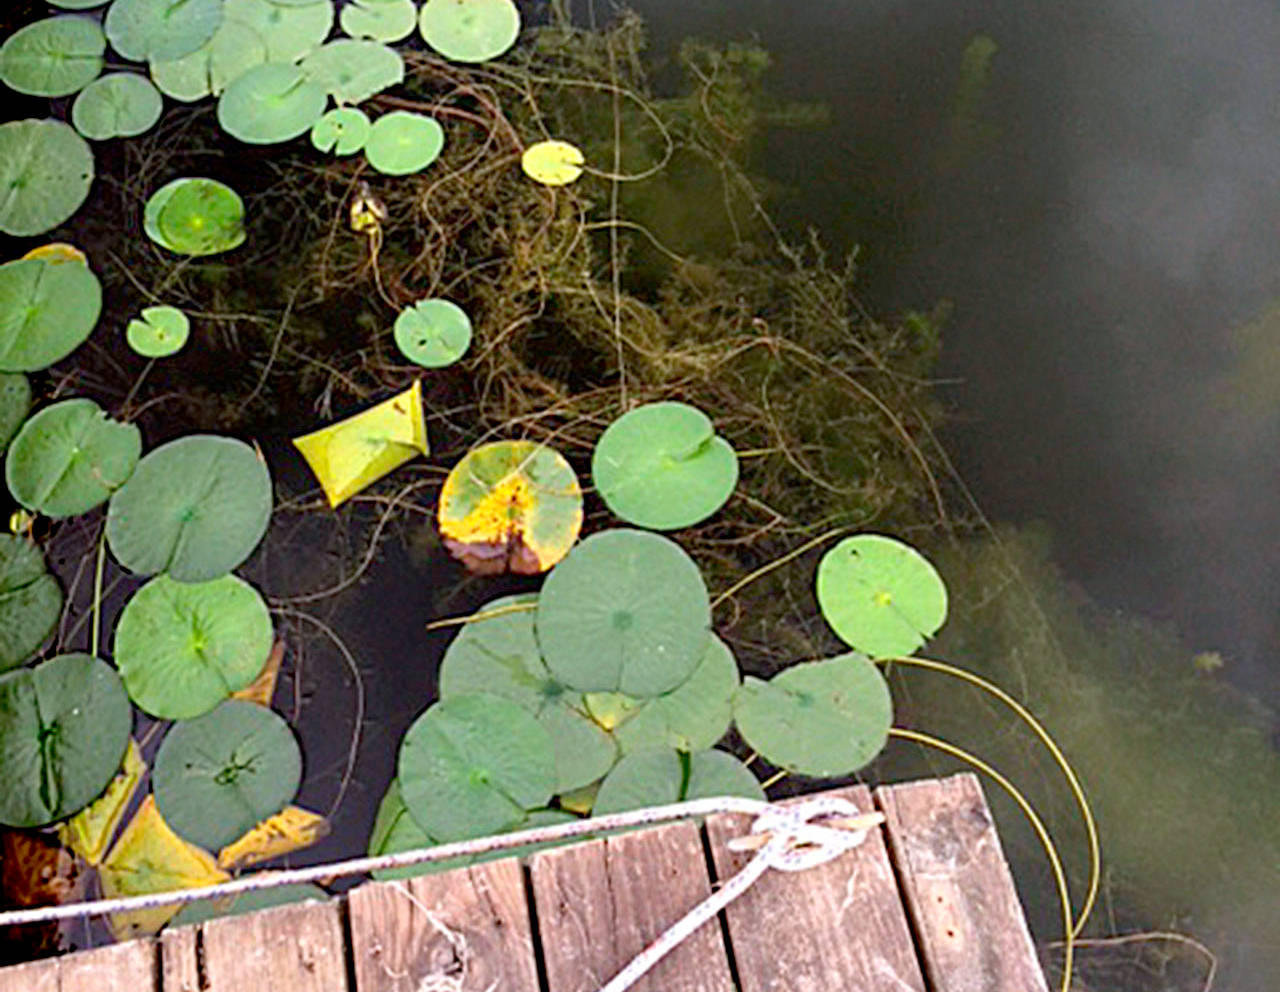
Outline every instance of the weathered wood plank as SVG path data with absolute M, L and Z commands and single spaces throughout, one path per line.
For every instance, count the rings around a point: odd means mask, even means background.
M 941 780 L 930 780 L 877 788 L 876 801 L 885 813 L 892 853 L 917 933 L 927 973 L 934 992 L 1046 992 L 1046 984 L 1000 843 L 977 777 L 968 773 Z
M 924 982 L 881 831 L 877 830 L 855 849 L 826 864 L 800 872 L 769 871 L 725 910 L 743 992 L 829 992 L 836 989 L 864 992 L 924 992 Z M 749 817 L 725 814 L 708 819 L 708 830 L 718 878 L 728 879 L 745 865 L 753 854 L 728 850 L 728 840 L 748 833 Z M 864 813 L 872 810 L 870 795 L 864 786 L 826 792 L 849 799 Z
M 160 936 L 161 970 L 160 989 L 164 992 L 200 992 L 197 950 L 199 927 L 195 926 L 184 926 L 163 931 Z
M 62 958 L 60 992 L 140 992 L 158 989 L 158 948 L 153 940 L 132 940 L 124 943 L 106 946 Z
M 530 869 L 550 992 L 595 992 L 656 937 L 711 893 L 700 832 L 694 823 L 679 823 L 543 852 L 531 858 Z M 714 920 L 700 928 L 635 985 L 634 992 L 734 992 L 720 925 Z
M 413 992 L 425 986 L 428 978 L 460 980 L 464 992 L 498 989 L 504 992 L 539 992 L 523 874 L 517 859 L 510 858 L 466 868 L 395 882 L 368 883 L 350 892 L 348 900 L 357 992 Z
M 250 990 L 278 990 L 282 992 L 348 992 L 344 938 L 337 901 L 287 905 L 257 912 L 214 919 L 201 925 L 205 992 L 246 992 Z
M 0 968 L 0 992 L 59 992 L 60 958 L 49 958 L 32 962 Z

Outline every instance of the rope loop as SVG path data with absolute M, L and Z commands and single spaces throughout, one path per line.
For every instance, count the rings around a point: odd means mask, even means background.
M 751 834 L 769 833 L 773 835 L 760 854 L 769 867 L 783 871 L 801 871 L 827 863 L 862 843 L 870 829 L 851 830 L 823 825 L 814 821 L 833 816 L 855 817 L 859 811 L 850 801 L 837 797 L 816 797 L 784 807 L 776 806 L 758 816 L 751 827 Z

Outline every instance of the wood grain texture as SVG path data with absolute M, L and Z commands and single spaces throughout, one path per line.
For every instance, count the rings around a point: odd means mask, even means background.
M 916 930 L 926 968 L 934 992 L 1046 992 L 1046 985 L 1001 846 L 977 777 L 968 773 L 947 778 L 883 787 L 876 790 L 876 801 L 885 813 L 893 855 Z
M 348 992 L 344 938 L 337 901 L 293 904 L 237 916 L 221 917 L 201 925 L 205 992 L 257 992 Z
M 836 989 L 863 992 L 924 992 L 924 981 L 881 831 L 875 830 L 861 845 L 824 865 L 799 872 L 769 871 L 725 911 L 743 992 L 831 992 Z M 727 880 L 749 861 L 753 854 L 728 851 L 728 840 L 747 834 L 751 822 L 748 816 L 724 814 L 708 819 L 708 830 L 718 878 Z M 864 813 L 872 810 L 868 789 L 859 786 L 822 793 L 848 798 Z
M 199 980 L 198 949 L 199 927 L 194 925 L 163 930 L 160 936 L 161 974 L 160 988 L 165 992 L 200 992 Z
M 134 940 L 119 944 L 110 945 L 62 958 L 60 992 L 139 992 L 156 989 L 158 981 L 158 948 L 154 940 Z
M 0 968 L 0 992 L 59 992 L 60 972 L 60 958 L 48 958 L 32 962 Z
M 538 992 L 538 982 L 523 874 L 518 859 L 508 858 L 467 868 L 395 882 L 370 883 L 353 890 L 348 897 L 353 957 L 358 992 L 416 992 L 428 977 L 461 981 L 460 992 Z
M 700 831 L 693 823 L 679 823 L 538 853 L 529 862 L 550 992 L 595 992 L 633 959 L 645 946 L 711 893 Z M 700 928 L 631 988 L 635 992 L 735 992 L 719 922 L 714 920 Z

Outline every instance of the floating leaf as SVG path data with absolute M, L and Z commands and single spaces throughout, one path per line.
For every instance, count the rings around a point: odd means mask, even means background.
M 433 118 L 420 114 L 404 111 L 394 111 L 379 117 L 373 124 L 364 151 L 369 164 L 377 171 L 390 175 L 404 175 L 418 172 L 437 158 L 443 149 L 444 133 L 439 123 Z
M 80 92 L 72 106 L 72 123 L 81 135 L 92 140 L 107 140 L 112 138 L 137 136 L 149 130 L 159 120 L 163 107 L 162 97 L 154 85 L 145 77 L 134 73 L 118 72 L 103 76 L 93 81 Z
M 58 827 L 58 835 L 66 845 L 91 866 L 99 865 L 113 836 L 134 796 L 146 768 L 137 742 L 131 739 L 127 746 L 121 771 L 115 775 L 102 796 Z
M 308 901 L 323 901 L 328 899 L 328 893 L 314 884 L 299 883 L 270 889 L 254 890 L 223 899 L 210 899 L 186 904 L 168 925 L 175 927 L 190 926 L 204 923 L 221 917 L 241 915 L 275 907 Z
M 44 408 L 28 420 L 14 439 L 5 462 L 6 483 L 15 500 L 27 509 L 56 519 L 85 513 L 102 503 L 131 476 L 141 452 L 141 435 L 136 426 L 111 420 L 93 400 L 75 397 Z
M 537 637 L 549 670 L 562 682 L 582 692 L 619 691 L 637 697 L 658 696 L 675 688 L 693 672 L 705 652 L 710 636 L 710 607 L 705 585 L 696 565 L 678 545 L 661 535 L 619 528 L 596 534 L 579 543 L 552 571 L 542 587 L 536 617 Z
M 38 548 L 24 538 L 0 533 L 0 672 L 21 663 L 34 652 L 52 631 L 61 614 L 63 598 L 58 582 L 47 572 L 43 556 Z
M 829 659 L 794 665 L 765 682 L 748 676 L 735 698 L 734 717 L 741 736 L 770 763 L 800 774 L 825 777 L 849 774 L 869 763 L 884 746 L 892 719 L 892 705 L 887 685 L 877 667 L 863 655 L 850 653 Z
M 272 631 L 269 613 L 258 591 L 238 577 L 229 575 L 205 583 L 183 584 L 161 575 L 142 586 L 125 605 L 115 630 L 115 659 L 130 697 L 145 711 L 160 718 L 185 720 L 207 713 L 236 691 L 249 685 L 261 670 L 272 646 Z
M 282 62 L 269 62 L 250 69 L 231 82 L 222 93 L 217 104 L 217 119 L 224 131 L 245 143 L 264 144 L 284 142 L 306 133 L 322 115 L 328 101 L 323 87 L 307 76 L 302 67 Z
M 266 45 L 266 61 L 289 63 L 299 60 L 321 45 L 330 32 L 334 16 L 334 3 L 324 1 L 301 4 L 283 4 L 278 0 L 225 0 L 226 19 L 237 21 L 253 29 Z
M 102 6 L 108 0 L 47 0 L 52 6 L 64 9 L 75 10 L 82 10 Z
M 286 807 L 296 794 L 301 778 L 301 755 L 295 736 L 285 721 L 269 709 L 245 701 L 227 700 L 205 715 L 175 724 L 164 738 L 155 759 L 152 781 L 157 807 L 166 821 L 181 837 L 212 851 L 229 844 Z
M 419 850 L 433 846 L 437 843 L 429 837 L 409 814 L 402 797 L 398 781 L 393 780 L 379 805 L 370 838 L 367 852 L 371 857 Z M 443 870 L 443 866 L 434 863 L 425 865 L 379 870 L 372 873 L 375 879 L 385 881 L 410 878 Z M 458 859 L 454 862 L 447 867 L 453 867 L 460 863 L 466 863 L 468 859 Z
M 254 28 L 231 16 L 232 2 L 226 4 L 227 15 L 212 38 L 197 50 L 179 59 L 151 61 L 149 68 L 151 78 L 160 91 L 176 100 L 192 102 L 211 95 L 219 96 L 231 81 L 256 66 L 267 62 L 270 57 L 266 41 Z M 270 0 L 259 0 L 265 5 Z
M 64 15 L 40 20 L 29 24 L 10 35 L 0 47 L 0 80 L 12 89 L 28 95 L 55 97 L 71 95 L 87 85 L 99 75 L 103 67 L 106 39 L 97 21 L 87 17 Z
M 216 180 L 199 177 L 189 177 L 174 180 L 157 190 L 148 200 L 144 210 L 144 230 L 151 239 L 163 247 L 178 254 L 203 256 L 232 250 L 245 241 L 243 201 L 231 188 Z
M 51 242 L 31 249 L 22 255 L 22 259 L 38 259 L 53 263 L 73 263 L 88 266 L 87 256 L 83 252 L 72 244 L 61 242 Z
M 863 534 L 844 539 L 824 555 L 819 565 L 816 583 L 817 600 L 823 616 L 843 642 L 876 658 L 909 655 L 938 630 L 946 618 L 947 602 L 946 587 L 928 560 L 909 545 L 883 535 Z
M 472 340 L 472 325 L 465 311 L 450 301 L 443 299 L 422 299 L 402 310 L 395 321 L 394 336 L 400 352 L 411 361 L 428 368 L 445 367 L 458 360 L 467 350 Z
M 178 59 L 195 51 L 212 38 L 223 20 L 223 0 L 114 0 L 105 17 L 103 27 L 112 47 L 124 57 L 135 62 Z
M 248 686 L 233 693 L 231 698 L 253 702 L 269 708 L 273 699 L 280 669 L 284 654 L 284 641 L 277 639 L 274 643 L 262 670 Z
M 248 558 L 266 531 L 271 512 L 271 481 L 265 463 L 249 445 L 227 437 L 190 434 L 160 446 L 142 458 L 129 481 L 111 497 L 106 535 L 110 549 L 122 566 L 137 574 L 150 575 L 165 571 L 177 582 L 203 582 L 229 573 Z M 266 652 L 257 661 L 260 668 Z
M 41 370 L 64 358 L 76 349 L 91 333 L 101 310 L 101 285 L 88 266 L 68 265 L 40 259 L 23 259 L 0 265 L 0 371 L 20 372 Z
M 555 787 L 554 749 L 549 734 L 527 711 L 510 701 L 491 694 L 477 693 L 453 697 L 429 707 L 405 733 L 399 754 L 398 777 L 404 801 L 416 823 L 430 836 L 442 842 L 487 835 L 515 826 L 524 820 L 527 810 L 546 805 Z
M 65 654 L 31 667 L 0 675 L 0 823 L 22 827 L 40 826 L 72 815 L 98 797 L 119 769 L 129 740 L 133 714 L 118 675 L 107 663 L 83 654 Z
M 367 115 L 360 108 L 342 107 L 329 110 L 313 125 L 310 136 L 313 145 L 317 150 L 338 155 L 349 155 L 361 151 L 364 147 L 371 130 L 371 124 Z
M 126 338 L 131 350 L 144 357 L 157 358 L 173 355 L 185 345 L 189 335 L 190 323 L 185 313 L 175 307 L 162 305 L 143 308 L 141 316 L 130 321 L 126 330 Z
M 339 104 L 354 104 L 359 103 L 390 87 L 403 81 L 405 72 L 403 59 L 397 51 L 379 42 L 365 40 L 339 39 L 323 45 L 301 60 L 301 67 L 310 79 L 318 84 Z
M 486 61 L 501 55 L 514 44 L 520 29 L 519 12 L 513 0 L 427 0 L 419 15 L 419 27 L 421 35 L 428 45 L 449 60 L 472 63 Z
M 320 482 L 331 507 L 336 506 L 418 455 L 429 453 L 422 407 L 420 382 L 416 381 L 409 389 L 349 418 L 293 440 Z
M 718 751 L 704 751 L 682 756 L 672 749 L 652 748 L 626 755 L 609 774 L 601 785 L 591 815 L 598 816 L 704 798 L 735 796 L 763 800 L 765 796 L 763 790 L 748 768 L 732 755 Z
M 592 479 L 609 509 L 627 522 L 652 529 L 673 530 L 694 525 L 718 511 L 730 497 L 738 479 L 738 459 L 730 444 L 715 434 L 710 418 L 692 406 L 674 402 L 659 402 L 635 408 L 613 422 L 600 437 L 592 457 Z
M 16 373 L 0 373 L 0 454 L 4 453 L 9 443 L 27 416 L 31 406 L 32 396 L 29 382 L 24 375 Z
M 551 448 L 526 440 L 487 443 L 471 451 L 452 469 L 441 491 L 438 515 L 440 531 L 450 552 L 474 572 L 489 574 L 510 571 L 521 574 L 535 574 L 547 570 L 563 558 L 578 537 L 582 522 L 582 497 L 576 476 L 566 460 Z
M 227 870 L 235 870 L 298 851 L 315 844 L 329 833 L 329 821 L 321 815 L 297 806 L 289 806 L 258 824 L 237 840 L 223 848 L 218 855 L 218 865 Z
M 354 38 L 365 38 L 383 42 L 400 41 L 413 33 L 418 21 L 418 12 L 412 0 L 354 0 L 341 8 L 340 23 L 343 31 Z
M 20 120 L 0 124 L 0 205 L 0 232 L 21 237 L 36 235 L 56 227 L 73 215 L 87 197 L 94 173 L 92 152 L 87 142 L 68 125 L 56 120 Z
M 568 142 L 557 140 L 545 140 L 529 146 L 522 155 L 521 162 L 523 171 L 533 180 L 549 186 L 559 186 L 568 184 L 579 178 L 583 171 L 584 155 L 579 148 Z

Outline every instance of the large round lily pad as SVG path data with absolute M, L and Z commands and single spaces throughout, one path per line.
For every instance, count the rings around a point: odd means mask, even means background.
M 536 623 L 538 641 L 550 672 L 562 682 L 580 691 L 618 691 L 633 696 L 656 696 L 674 689 L 694 671 L 710 640 L 710 606 L 705 584 L 695 564 L 679 546 L 665 537 L 641 531 L 618 529 L 596 534 L 579 543 L 549 575 L 539 596 Z
M 513 0 L 427 0 L 419 15 L 419 27 L 421 35 L 428 45 L 445 57 L 455 61 L 472 63 L 490 60 L 504 53 L 514 44 L 520 29 L 519 12 Z
M 99 280 L 87 266 L 60 263 L 44 259 L 34 258 L 17 260 L 0 265 L 0 371 L 20 372 L 41 370 L 70 355 L 92 332 L 101 310 L 102 295 Z
M 394 323 L 394 338 L 401 353 L 412 362 L 428 368 L 446 367 L 459 359 L 466 351 L 472 341 L 472 324 L 465 311 L 450 301 L 443 299 L 422 299 L 402 310 Z
M 208 850 L 218 850 L 283 809 L 295 796 L 301 779 L 302 761 L 296 738 L 286 722 L 268 708 L 242 700 L 227 700 L 205 715 L 178 723 L 169 731 L 156 754 L 152 778 L 157 807 L 167 823 L 182 837 Z
M 9 443 L 25 419 L 31 407 L 32 397 L 30 385 L 26 376 L 16 373 L 0 373 L 0 456 L 5 452 Z
M 406 111 L 393 111 L 377 118 L 374 122 L 364 149 L 367 160 L 374 169 L 387 175 L 404 175 L 418 172 L 437 158 L 443 149 L 445 139 L 443 129 L 433 117 Z
M 87 197 L 94 174 L 93 154 L 87 142 L 68 125 L 58 120 L 18 120 L 0 125 L 0 232 L 21 237 L 39 234 L 58 226 L 74 214 Z
M 386 89 L 403 81 L 405 72 L 403 59 L 397 51 L 380 42 L 346 38 L 328 42 L 305 57 L 300 64 L 309 78 L 320 85 L 338 104 L 358 104 Z
M 103 68 L 106 39 L 97 21 L 88 17 L 64 15 L 33 22 L 11 34 L 0 48 L 0 80 L 12 89 L 25 94 L 48 97 L 60 97 L 75 93 L 97 77 Z
M 876 658 L 910 655 L 938 630 L 946 619 L 947 601 L 946 587 L 930 562 L 908 544 L 877 534 L 862 534 L 847 538 L 828 551 L 819 564 L 815 589 L 822 614 L 839 637 L 849 645 Z
M 57 518 L 82 514 L 102 503 L 129 478 L 141 454 L 141 434 L 136 426 L 111 420 L 93 400 L 75 397 L 46 407 L 28 420 L 14 440 L 5 462 L 5 480 L 14 498 L 26 509 Z
M 310 135 L 312 144 L 317 150 L 341 156 L 353 154 L 363 149 L 371 131 L 371 123 L 364 111 L 354 107 L 342 107 L 329 110 L 313 125 Z
M 63 596 L 56 579 L 47 572 L 43 556 L 36 546 L 24 538 L 8 534 L 0 534 L 0 672 L 22 663 L 34 652 L 52 631 L 61 615 Z
M 672 530 L 694 525 L 718 511 L 730 497 L 738 479 L 738 458 L 728 442 L 716 435 L 710 419 L 695 407 L 675 402 L 659 402 L 635 408 L 612 423 L 600 437 L 592 457 L 592 478 L 603 500 L 614 513 L 631 524 L 661 530 Z
M 162 97 L 152 82 L 144 76 L 134 73 L 118 72 L 103 76 L 93 81 L 79 93 L 72 107 L 72 123 L 81 135 L 92 140 L 107 140 L 112 138 L 137 136 L 149 130 L 159 120 L 163 107 Z
M 826 777 L 849 774 L 870 762 L 885 744 L 892 719 L 892 702 L 884 678 L 875 665 L 862 654 L 850 653 L 829 659 L 794 665 L 765 682 L 748 676 L 735 698 L 734 717 L 741 736 L 770 763 L 800 774 Z
M 80 653 L 58 656 L 30 669 L 23 669 L 0 676 L 0 823 L 21 827 L 39 826 L 73 815 L 101 793 L 121 766 L 132 726 L 132 712 L 118 675 L 103 661 Z
M 163 247 L 178 254 L 203 256 L 232 250 L 245 241 L 243 202 L 236 192 L 219 181 L 201 177 L 184 177 L 170 182 L 151 195 L 144 209 L 144 230 L 151 239 Z
M 440 531 L 450 552 L 473 571 L 483 574 L 509 571 L 533 575 L 548 569 L 563 558 L 578 537 L 583 515 L 581 492 L 573 470 L 563 456 L 548 447 L 527 440 L 486 443 L 471 451 L 452 469 L 441 491 L 438 515 Z
M 410 815 L 402 797 L 398 781 L 393 780 L 379 804 L 366 852 L 371 856 L 379 856 L 423 849 L 433 846 L 438 843 L 428 836 Z M 409 878 L 441 870 L 436 864 L 423 865 L 381 870 L 373 873 L 374 877 L 381 881 Z
M 269 62 L 250 69 L 231 82 L 219 97 L 217 116 L 220 126 L 229 134 L 247 143 L 262 144 L 285 142 L 306 133 L 325 112 L 327 95 L 323 86 L 308 76 L 301 67 L 283 62 Z
M 258 591 L 238 577 L 228 575 L 207 583 L 182 584 L 162 575 L 143 585 L 125 605 L 115 631 L 114 654 L 130 697 L 146 712 L 165 719 L 187 719 L 205 714 L 233 693 L 250 685 L 266 663 L 272 644 L 272 626 L 267 608 Z
M 302 4 L 283 4 L 278 0 L 226 0 L 225 8 L 227 21 L 235 21 L 252 29 L 265 43 L 267 62 L 293 62 L 302 58 L 320 46 L 329 34 L 333 23 L 335 4 L 327 0 Z
M 138 62 L 177 59 L 196 51 L 213 37 L 223 20 L 223 0 L 114 0 L 106 15 L 103 26 L 113 48 L 127 59 Z
M 110 549 L 120 563 L 134 573 L 148 575 L 166 571 L 177 582 L 201 582 L 222 576 L 240 565 L 251 554 L 265 532 L 271 515 L 271 480 L 265 464 L 251 447 L 235 439 L 208 435 L 188 435 L 162 445 L 143 457 L 130 480 L 111 497 L 106 535 Z
M 354 38 L 364 38 L 384 42 L 394 42 L 402 40 L 412 34 L 418 22 L 418 11 L 412 0 L 353 0 L 343 6 L 340 16 L 340 24 L 343 31 Z
M 598 816 L 696 799 L 732 796 L 763 800 L 765 796 L 759 783 L 743 763 L 728 753 L 714 750 L 682 755 L 669 748 L 653 748 L 635 752 L 623 758 L 602 782 L 591 813 Z
M 404 737 L 399 755 L 398 778 L 405 803 L 415 821 L 428 835 L 442 842 L 487 835 L 515 826 L 524 819 L 528 810 L 546 805 L 552 794 L 556 783 L 553 745 L 549 734 L 522 706 L 496 695 L 477 693 L 457 696 L 433 705 L 415 721 Z

